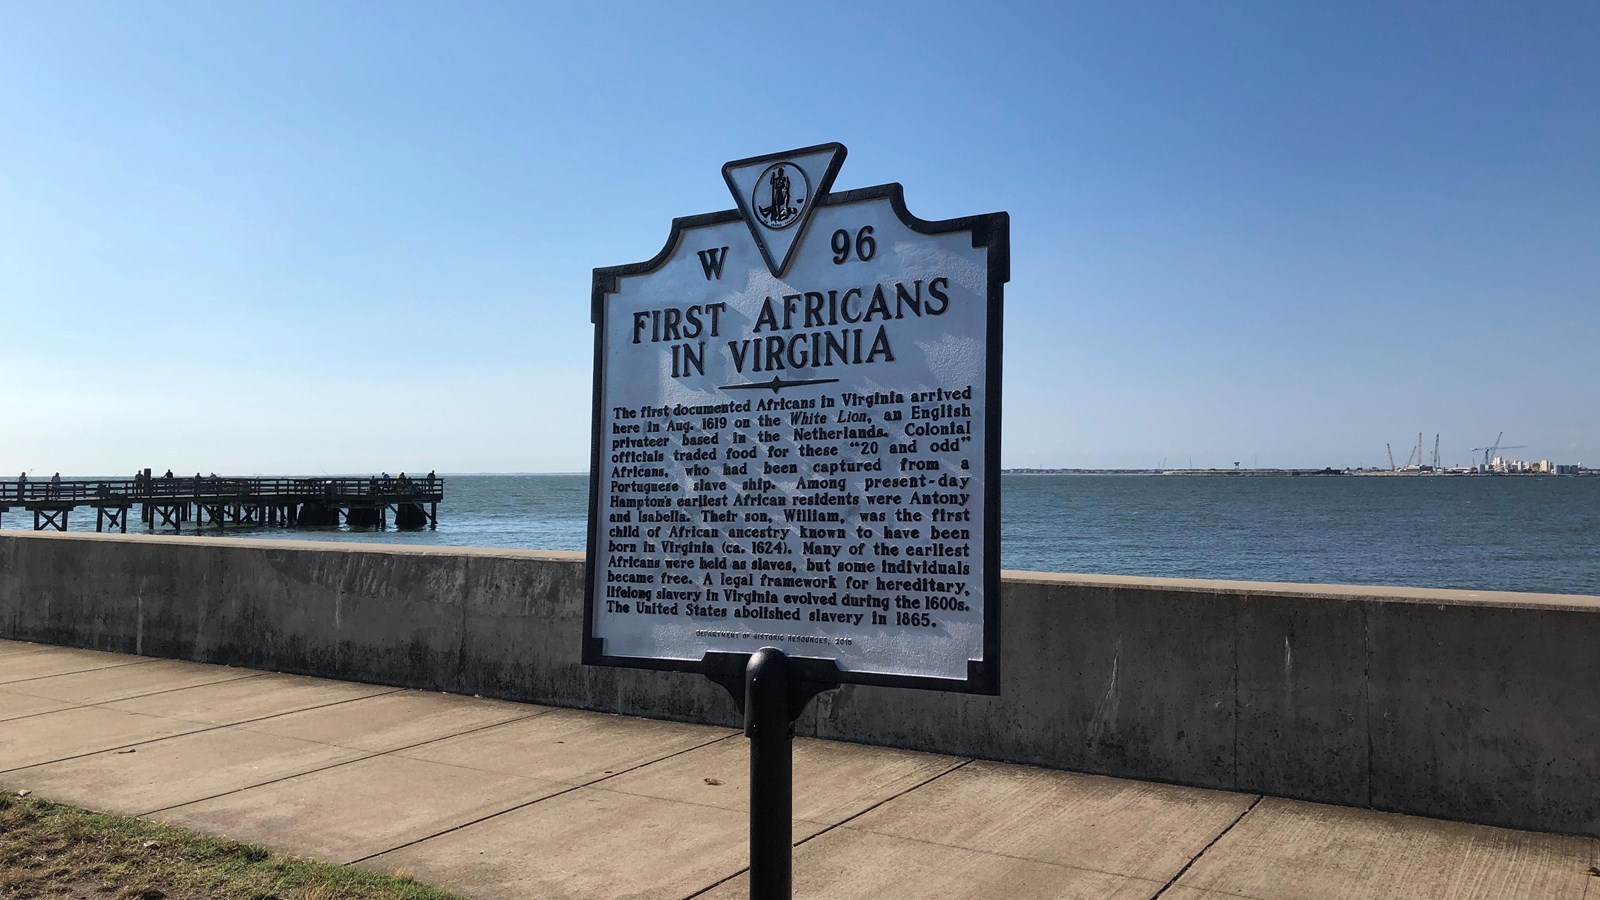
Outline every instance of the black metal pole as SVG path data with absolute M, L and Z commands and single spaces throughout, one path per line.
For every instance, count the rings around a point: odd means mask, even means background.
M 786 655 L 776 648 L 763 648 L 750 657 L 745 672 L 745 732 L 750 741 L 750 900 L 790 900 L 792 891 L 792 728 L 789 663 Z

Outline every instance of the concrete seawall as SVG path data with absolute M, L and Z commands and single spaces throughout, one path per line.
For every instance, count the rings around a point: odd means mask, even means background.
M 1003 578 L 1002 695 L 996 698 L 847 686 L 819 699 L 797 726 L 802 734 L 1550 831 L 1600 835 L 1600 597 L 1014 573 Z M 697 722 L 734 724 L 737 710 L 725 692 L 699 676 L 580 666 L 583 558 L 573 553 L 213 539 L 0 533 L 0 637 L 351 679 Z

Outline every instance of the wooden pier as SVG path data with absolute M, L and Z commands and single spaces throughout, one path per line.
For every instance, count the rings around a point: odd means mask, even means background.
M 140 476 L 132 479 L 0 480 L 0 527 L 4 526 L 4 514 L 17 507 L 32 514 L 34 530 L 68 531 L 69 514 L 81 507 L 95 510 L 96 531 L 127 531 L 130 513 L 137 505 L 141 521 L 152 531 L 168 528 L 180 533 L 188 522 L 197 531 L 206 529 L 333 526 L 346 525 L 388 528 L 392 512 L 394 526 L 404 529 L 436 528 L 445 480 L 432 476 L 416 478 L 379 476 L 270 478 L 221 476 L 177 478 Z

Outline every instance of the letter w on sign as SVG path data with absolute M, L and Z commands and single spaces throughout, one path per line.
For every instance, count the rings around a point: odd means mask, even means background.
M 707 280 L 716 279 L 720 280 L 729 247 L 725 247 L 702 250 L 697 253 Z

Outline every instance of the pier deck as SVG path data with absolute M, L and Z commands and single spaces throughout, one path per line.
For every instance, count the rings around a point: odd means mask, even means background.
M 395 478 L 384 476 L 334 477 L 238 477 L 234 476 L 140 477 L 126 479 L 0 480 L 0 527 L 6 513 L 17 507 L 32 514 L 34 530 L 68 531 L 69 514 L 81 507 L 95 510 L 96 531 L 127 531 L 130 510 L 138 505 L 141 520 L 149 529 L 182 531 L 186 522 L 194 528 L 332 526 L 342 524 L 387 528 L 391 512 L 397 528 L 435 528 L 445 480 L 437 477 Z

